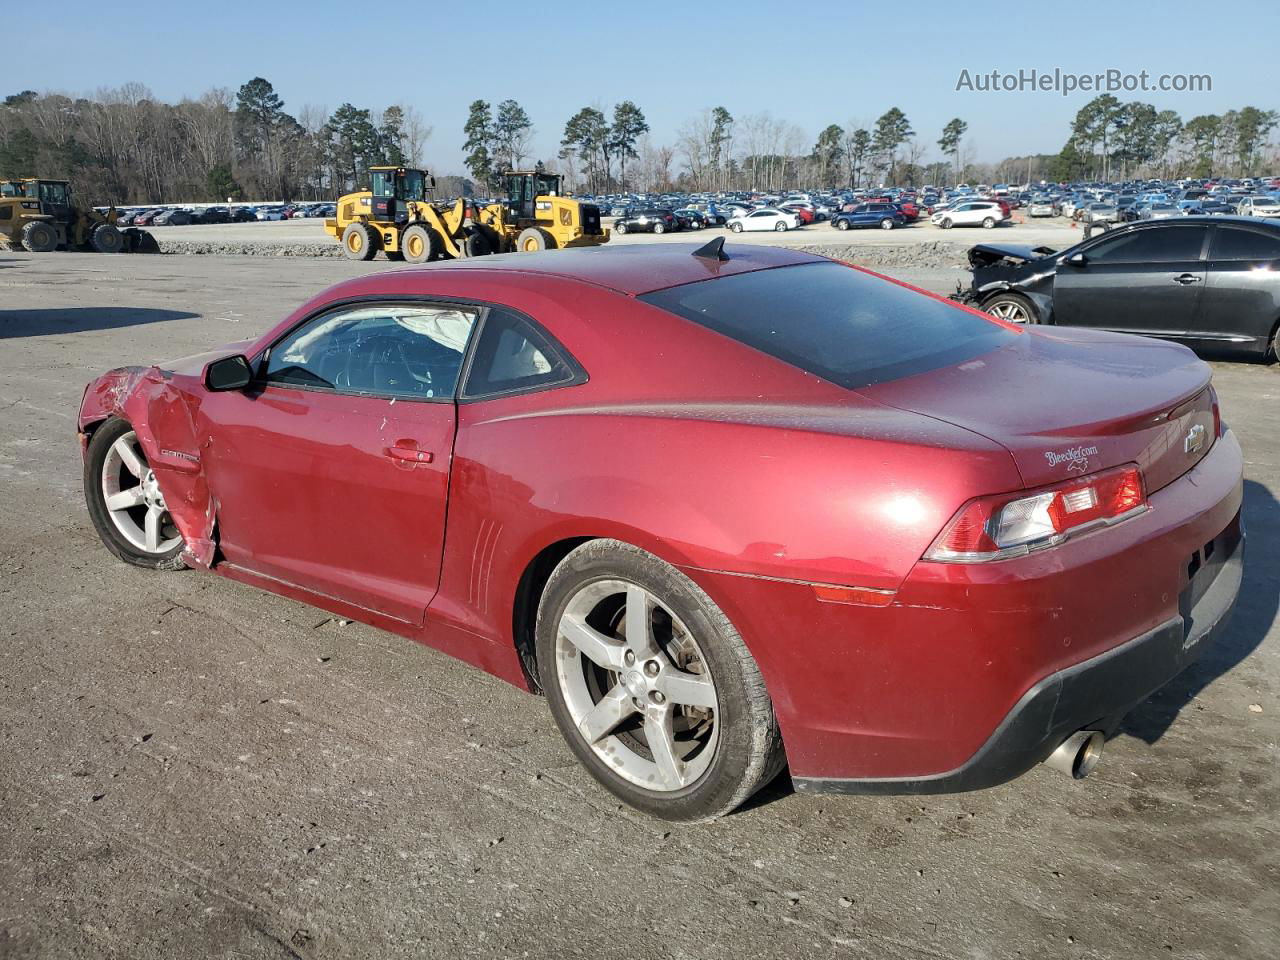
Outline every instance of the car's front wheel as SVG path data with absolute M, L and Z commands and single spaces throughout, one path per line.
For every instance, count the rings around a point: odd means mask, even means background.
M 732 222 L 729 227 L 733 232 L 738 233 L 742 232 L 743 228 L 742 224 L 738 222 Z
M 1011 323 L 1020 324 L 1039 324 L 1038 316 L 1030 300 L 1024 296 L 1014 293 L 1002 293 L 988 301 L 984 306 L 985 310 L 993 316 Z
M 951 229 L 953 226 L 953 221 L 949 218 L 944 218 L 940 223 L 940 227 L 943 229 Z
M 849 221 L 841 219 L 835 222 L 836 228 L 842 231 L 849 230 Z
M 83 481 L 88 512 L 99 536 L 109 551 L 128 564 L 154 569 L 181 569 L 184 542 L 171 517 L 162 492 L 132 426 L 123 419 L 112 418 L 98 428 L 92 436 L 85 461 Z
M 600 783 L 631 806 L 663 819 L 686 821 L 710 819 L 732 811 L 776 775 L 786 763 L 776 719 L 758 667 L 729 619 L 697 585 L 672 566 L 629 544 L 607 539 L 588 542 L 570 553 L 551 575 L 539 604 L 536 633 L 538 671 L 554 717 L 574 754 Z

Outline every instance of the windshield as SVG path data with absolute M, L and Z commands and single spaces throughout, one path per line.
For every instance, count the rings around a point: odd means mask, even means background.
M 397 191 L 396 195 L 398 199 L 409 200 L 420 200 L 424 198 L 424 176 L 420 170 L 405 171 L 398 179 L 396 186 Z
M 970 311 L 841 264 L 817 263 L 754 272 L 683 285 L 642 296 L 641 300 L 685 318 L 850 390 L 966 361 L 1008 343 L 1019 334 Z

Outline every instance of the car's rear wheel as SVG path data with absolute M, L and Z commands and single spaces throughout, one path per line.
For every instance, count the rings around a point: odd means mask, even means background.
M 891 218 L 883 218 L 880 223 L 881 228 L 885 230 L 893 230 L 895 225 L 894 222 Z
M 774 230 L 777 232 L 783 232 L 787 231 L 788 227 L 787 222 L 779 220 L 775 225 Z
M 666 233 L 666 227 L 664 223 L 660 222 L 656 222 L 653 227 L 653 232 L 660 235 Z
M 995 227 L 996 222 L 994 218 L 988 217 L 982 221 L 982 227 L 986 229 L 991 229 Z
M 90 441 L 84 466 L 84 489 L 89 515 L 104 545 L 120 559 L 131 564 L 152 569 L 181 569 L 184 542 L 170 515 L 162 492 L 132 426 L 123 419 L 112 418 L 98 428 Z
M 1023 296 L 1015 293 L 1002 293 L 988 301 L 984 306 L 985 310 L 993 316 L 1011 323 L 1020 324 L 1039 324 L 1038 315 L 1030 300 Z
M 538 669 L 554 718 L 575 755 L 601 784 L 627 803 L 654 816 L 679 821 L 703 820 L 729 813 L 775 776 L 786 763 L 776 719 L 758 668 L 732 624 L 701 589 L 678 570 L 638 548 L 615 540 L 594 540 L 572 551 L 551 575 L 539 604 L 536 632 Z

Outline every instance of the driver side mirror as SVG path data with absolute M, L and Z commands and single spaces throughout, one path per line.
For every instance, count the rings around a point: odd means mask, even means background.
M 1082 267 L 1088 264 L 1088 257 L 1083 253 L 1078 252 L 1066 258 L 1064 262 L 1076 267 Z
M 234 355 L 210 362 L 205 369 L 204 381 L 207 389 L 214 392 L 240 390 L 252 383 L 253 373 L 249 360 L 244 355 Z

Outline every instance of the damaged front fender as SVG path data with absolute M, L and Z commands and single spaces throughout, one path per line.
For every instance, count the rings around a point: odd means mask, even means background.
M 215 555 L 216 508 L 205 477 L 193 414 L 194 397 L 182 389 L 173 374 L 155 366 L 114 369 L 87 385 L 77 420 L 82 454 L 86 453 L 92 430 L 112 416 L 120 417 L 132 426 L 163 494 L 168 510 L 185 543 L 183 559 L 190 567 L 209 568 Z

